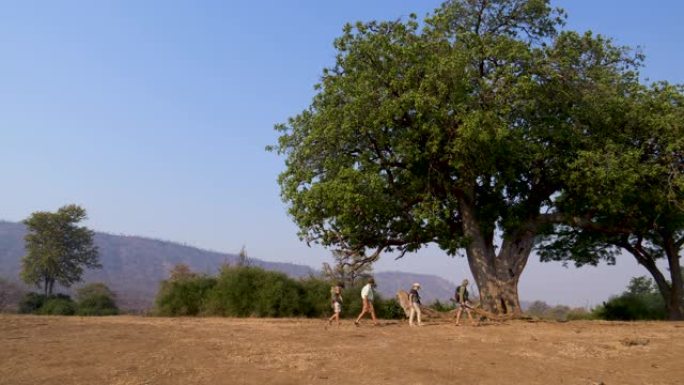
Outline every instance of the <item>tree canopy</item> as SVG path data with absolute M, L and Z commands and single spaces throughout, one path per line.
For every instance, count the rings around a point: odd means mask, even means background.
M 28 232 L 25 238 L 27 254 L 22 258 L 22 268 L 21 277 L 27 283 L 42 286 L 46 296 L 52 294 L 55 281 L 65 287 L 69 287 L 74 283 L 80 281 L 84 268 L 94 268 L 101 267 L 98 261 L 98 251 L 93 242 L 94 232 L 77 224 L 87 218 L 86 210 L 76 205 L 68 205 L 61 208 L 56 213 L 40 211 L 34 213 L 23 222 L 27 227 Z
M 279 178 L 283 196 L 304 240 L 365 254 L 370 249 L 369 261 L 386 251 L 413 252 L 428 243 L 435 243 L 451 255 L 464 248 L 485 308 L 501 312 L 520 311 L 516 285 L 538 237 L 552 224 L 562 221 L 555 198 L 565 189 L 567 166 L 592 145 L 595 133 L 617 128 L 606 113 L 625 108 L 625 97 L 639 86 L 637 70 L 642 56 L 628 48 L 618 47 L 602 36 L 563 30 L 564 11 L 552 8 L 547 0 L 447 1 L 421 21 L 414 14 L 405 20 L 348 24 L 334 44 L 338 52 L 335 65 L 325 69 L 311 106 L 276 128 L 282 133 L 275 149 L 286 156 L 286 168 Z
M 684 88 L 661 82 L 648 87 L 638 86 L 623 101 L 625 108 L 604 113 L 616 128 L 595 133 L 593 145 L 580 152 L 575 160 L 567 165 L 567 187 L 558 199 L 558 208 L 570 219 L 563 225 L 555 228 L 552 236 L 542 249 L 542 259 L 572 261 L 579 266 L 587 264 L 596 265 L 601 259 L 612 263 L 625 250 L 651 273 L 666 304 L 671 319 L 682 319 L 684 314 L 680 256 L 684 238 Z M 669 281 L 656 264 L 658 259 L 666 259 L 669 270 Z

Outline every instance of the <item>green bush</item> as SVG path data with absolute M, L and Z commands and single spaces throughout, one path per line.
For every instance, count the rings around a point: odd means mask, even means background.
M 156 299 L 157 314 L 167 316 L 194 316 L 199 314 L 210 290 L 216 285 L 216 279 L 212 277 L 202 276 L 194 276 L 175 280 L 171 280 L 163 281 Z
M 449 312 L 455 310 L 455 305 L 454 303 L 446 302 L 442 302 L 437 299 L 432 303 L 427 306 L 434 310 L 440 312 Z
M 619 296 L 612 297 L 594 310 L 594 314 L 599 318 L 609 320 L 658 320 L 665 319 L 667 314 L 663 298 L 659 293 L 652 279 L 645 277 L 633 277 L 630 282 L 626 290 Z
M 91 283 L 77 290 L 77 295 L 76 295 L 78 306 L 77 314 L 87 316 L 96 316 L 115 315 L 119 314 L 119 310 L 115 302 L 115 295 L 104 283 Z
M 313 276 L 299 281 L 304 291 L 304 302 L 305 304 L 304 315 L 308 317 L 318 317 L 332 314 L 331 293 L 331 288 L 333 284 L 325 280 Z
M 246 317 L 318 317 L 329 316 L 332 312 L 330 298 L 331 282 L 315 277 L 295 280 L 282 273 L 265 270 L 261 268 L 249 266 L 225 266 L 217 277 L 202 276 L 189 272 L 174 275 L 171 279 L 162 282 L 156 301 L 156 313 L 165 316 L 179 316 L 196 315 Z M 378 318 L 392 319 L 404 317 L 402 309 L 394 299 L 384 300 L 376 293 L 374 304 Z M 361 309 L 360 286 L 343 290 L 343 317 L 357 317 Z
M 376 314 L 378 318 L 385 319 L 405 319 L 405 312 L 396 299 L 393 298 L 389 299 L 384 299 L 380 298 L 380 299 L 376 301 Z
M 29 292 L 21 300 L 19 304 L 19 312 L 23 314 L 56 315 L 71 315 L 76 314 L 77 306 L 68 295 L 58 294 L 47 297 L 45 295 L 33 292 Z
M 18 309 L 19 313 L 24 314 L 38 314 L 39 310 L 44 304 L 46 300 L 46 296 L 45 295 L 33 292 L 30 292 L 25 294 L 22 298 L 19 303 Z
M 44 303 L 42 307 L 38 310 L 38 314 L 47 315 L 74 315 L 77 310 L 77 304 L 68 296 L 59 294 L 54 296 L 49 297 Z
M 666 313 L 664 305 L 660 296 L 630 295 L 624 295 L 613 297 L 595 310 L 595 313 L 599 318 L 607 320 L 624 320 L 628 321 L 637 320 L 660 320 L 666 318 Z
M 307 301 L 307 296 L 303 285 L 282 273 L 269 271 L 257 267 L 240 266 L 224 268 L 217 279 L 217 283 L 208 294 L 207 300 L 202 314 L 213 315 L 244 317 L 254 316 L 261 317 L 285 317 L 309 315 L 313 315 L 312 306 Z
M 341 316 L 345 318 L 356 318 L 361 311 L 362 307 L 362 301 L 360 296 L 362 287 L 360 286 L 356 286 L 354 287 L 349 287 L 344 289 L 342 293 L 344 302 L 343 303 Z M 377 293 L 374 297 L 378 298 Z M 330 303 L 330 300 L 327 301 Z

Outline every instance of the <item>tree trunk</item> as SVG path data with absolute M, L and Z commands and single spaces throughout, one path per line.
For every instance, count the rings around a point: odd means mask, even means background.
M 665 307 L 670 320 L 682 320 L 682 295 L 681 286 L 682 284 L 681 275 L 676 281 L 673 276 L 672 285 L 667 280 L 656 264 L 652 255 L 651 255 L 638 245 L 623 244 L 622 246 L 634 256 L 639 264 L 646 268 L 655 282 L 659 292 L 665 302 Z M 671 270 L 675 266 L 679 267 L 679 257 L 671 258 L 668 251 L 668 261 Z M 679 284 L 679 290 L 675 289 L 675 284 Z
M 510 234 L 504 234 L 504 239 L 500 250 L 497 256 L 492 240 L 486 240 L 494 237 L 484 237 L 475 216 L 472 207 L 464 203 L 460 205 L 463 222 L 464 234 L 470 238 L 470 242 L 466 249 L 470 269 L 477 284 L 480 296 L 481 305 L 485 310 L 497 314 L 520 314 L 521 310 L 518 293 L 518 282 L 533 247 L 534 236 L 533 232 L 526 230 L 520 230 Z
M 670 297 L 666 304 L 669 320 L 684 320 L 684 291 L 683 287 L 681 266 L 677 248 L 672 234 L 663 234 L 664 242 L 664 248 L 667 256 L 670 273 L 671 283 Z
M 681 268 L 679 262 L 679 258 L 676 252 L 672 253 L 673 243 L 668 247 L 667 237 L 664 237 L 664 246 L 668 259 L 672 280 L 672 284 L 668 282 L 664 275 L 658 268 L 652 255 L 642 248 L 640 244 L 634 245 L 627 243 L 620 245 L 635 257 L 638 263 L 646 268 L 652 276 L 665 303 L 667 313 L 670 320 L 679 320 L 683 319 L 682 303 L 682 289 Z

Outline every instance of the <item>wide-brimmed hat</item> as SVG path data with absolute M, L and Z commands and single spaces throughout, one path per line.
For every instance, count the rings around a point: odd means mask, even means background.
M 421 287 L 420 283 L 416 282 L 417 283 L 413 283 L 412 287 L 416 287 L 419 288 Z

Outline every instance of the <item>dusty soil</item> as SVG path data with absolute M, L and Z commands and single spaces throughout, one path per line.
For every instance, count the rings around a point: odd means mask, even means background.
M 0 384 L 393 384 L 684 384 L 684 323 L 616 323 L 598 322 L 534 323 L 519 321 L 473 327 L 431 322 L 421 328 L 409 328 L 405 322 L 385 321 L 375 328 L 367 321 L 357 328 L 348 319 L 339 327 L 326 327 L 325 321 L 292 319 L 276 320 L 251 319 L 120 317 L 97 318 L 0 315 Z

